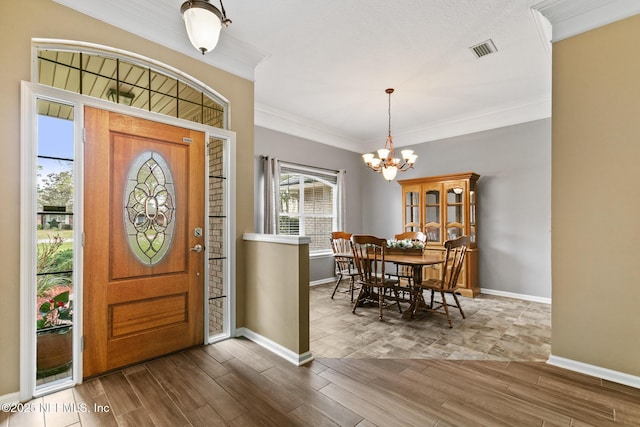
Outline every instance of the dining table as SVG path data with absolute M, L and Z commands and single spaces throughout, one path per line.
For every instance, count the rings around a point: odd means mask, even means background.
M 443 263 L 444 259 L 440 255 L 426 254 L 404 254 L 396 252 L 385 253 L 384 260 L 390 263 L 407 266 L 411 267 L 412 273 L 412 283 L 413 289 L 409 290 L 411 297 L 409 310 L 405 310 L 402 316 L 404 318 L 412 318 L 418 307 L 418 299 L 421 294 L 421 290 L 420 286 L 423 279 L 423 267 L 428 266 L 435 266 Z M 353 253 L 346 253 L 335 254 L 353 259 Z

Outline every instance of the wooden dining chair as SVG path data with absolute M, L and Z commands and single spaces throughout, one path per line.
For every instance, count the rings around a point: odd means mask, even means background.
M 404 265 L 400 265 L 396 264 L 396 272 L 388 273 L 388 277 L 397 277 L 401 285 L 404 279 L 407 283 L 407 288 L 412 286 L 413 271 L 411 266 Z M 401 233 L 394 236 L 395 240 L 404 240 L 408 239 L 417 242 L 426 243 L 427 237 L 424 233 L 420 232 L 412 231 L 408 231 Z
M 425 231 L 426 231 L 427 240 L 431 242 L 439 242 L 440 240 L 440 231 L 438 227 L 431 226 L 427 226 Z
M 386 240 L 368 235 L 353 235 L 351 239 L 353 254 L 353 258 L 358 274 L 356 283 L 360 285 L 360 291 L 353 305 L 352 313 L 355 313 L 357 307 L 367 299 L 377 298 L 379 309 L 379 320 L 383 320 L 383 307 L 386 298 L 392 298 L 395 300 L 399 310 L 402 314 L 398 292 L 398 281 L 393 279 L 388 278 L 385 274 L 385 262 Z M 384 294 L 388 288 L 394 296 L 390 297 Z
M 445 252 L 445 257 L 441 269 L 441 277 L 438 279 L 430 279 L 423 281 L 420 285 L 420 295 L 416 294 L 416 304 L 414 310 L 418 307 L 417 301 L 424 301 L 422 293 L 422 289 L 431 291 L 430 304 L 427 311 L 438 312 L 443 309 L 451 329 L 452 325 L 448 307 L 457 307 L 461 314 L 464 320 L 465 316 L 457 296 L 457 284 L 459 275 L 463 266 L 464 260 L 469 242 L 469 236 L 462 236 L 452 240 L 448 240 L 444 242 Z M 452 295 L 456 305 L 448 303 L 445 296 L 447 294 Z M 441 301 L 435 302 L 436 306 L 434 307 L 434 293 L 439 293 L 441 297 Z
M 351 295 L 351 303 L 354 300 L 355 278 L 358 274 L 358 272 L 354 265 L 352 256 L 351 241 L 350 241 L 352 234 L 340 231 L 331 232 L 330 240 L 336 267 L 336 275 L 338 278 L 331 296 L 332 300 L 341 282 L 344 277 L 349 277 L 349 291 Z M 350 254 L 346 256 L 345 254 Z
M 427 237 L 424 233 L 420 232 L 412 231 L 405 231 L 407 232 L 400 233 L 395 235 L 394 238 L 397 240 L 405 240 L 407 239 L 424 243 L 427 241 Z
M 405 232 L 410 232 L 420 230 L 420 224 L 416 222 L 410 222 L 406 224 L 405 223 L 404 229 L 405 227 Z

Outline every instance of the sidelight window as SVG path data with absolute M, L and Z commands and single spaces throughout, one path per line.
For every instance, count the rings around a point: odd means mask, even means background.
M 43 387 L 52 382 L 72 378 L 74 275 L 74 242 L 76 237 L 74 231 L 74 177 L 76 170 L 74 163 L 74 107 L 66 104 L 40 99 L 37 102 L 37 157 L 36 186 L 32 195 L 37 201 L 37 210 L 34 225 L 35 229 L 36 289 L 35 321 L 36 325 L 36 374 L 38 387 Z

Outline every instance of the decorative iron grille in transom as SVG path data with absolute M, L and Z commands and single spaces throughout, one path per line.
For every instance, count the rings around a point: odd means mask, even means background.
M 175 189 L 172 174 L 166 161 L 158 152 L 148 151 L 140 154 L 134 161 L 129 169 L 124 196 L 124 202 L 125 230 L 130 248 L 140 262 L 146 265 L 152 266 L 160 262 L 167 253 L 171 245 L 175 224 Z

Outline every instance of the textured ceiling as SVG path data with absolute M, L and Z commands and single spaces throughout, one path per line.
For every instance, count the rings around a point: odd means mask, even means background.
M 550 29 L 547 22 L 530 8 L 541 0 L 410 0 L 399 2 L 375 0 L 271 0 L 225 0 L 224 6 L 233 24 L 222 32 L 220 46 L 203 57 L 188 42 L 179 10 L 182 0 L 55 0 L 60 3 L 214 65 L 255 81 L 256 124 L 355 151 L 367 151 L 382 145 L 387 132 L 387 86 L 397 89 L 391 98 L 392 132 L 397 147 L 543 118 L 550 116 L 551 82 Z M 492 39 L 499 51 L 477 59 L 469 47 Z

